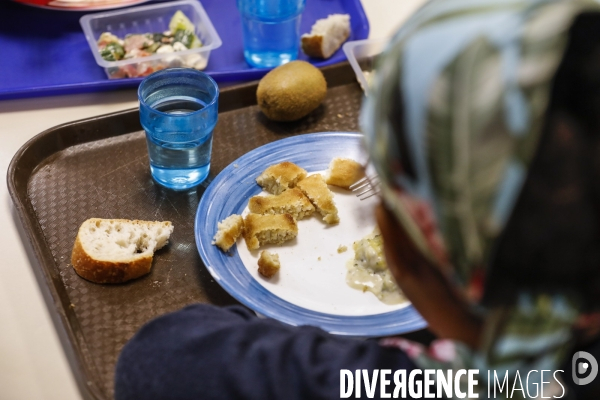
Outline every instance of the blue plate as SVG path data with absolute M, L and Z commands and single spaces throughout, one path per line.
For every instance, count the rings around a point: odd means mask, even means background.
M 217 223 L 232 214 L 241 214 L 247 205 L 249 198 L 260 193 L 261 189 L 254 180 L 267 166 L 284 161 L 291 161 L 305 168 L 309 172 L 326 170 L 332 158 L 341 155 L 359 159 L 361 135 L 357 133 L 330 132 L 300 135 L 276 141 L 258 148 L 244 155 L 225 168 L 211 183 L 203 195 L 197 210 L 195 225 L 196 242 L 201 258 L 216 281 L 230 294 L 239 301 L 258 313 L 292 325 L 313 325 L 335 334 L 364 337 L 383 336 L 404 333 L 426 327 L 426 323 L 411 305 L 393 311 L 370 315 L 351 316 L 330 314 L 307 309 L 285 300 L 269 291 L 250 274 L 242 262 L 235 245 L 229 255 L 224 253 L 211 243 L 216 229 Z

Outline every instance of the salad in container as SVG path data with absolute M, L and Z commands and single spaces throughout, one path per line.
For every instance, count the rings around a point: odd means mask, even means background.
M 99 66 L 104 67 L 109 79 L 140 77 L 146 76 L 158 70 L 173 67 L 187 67 L 202 70 L 207 67 L 211 50 L 221 46 L 221 41 L 209 18 L 200 3 L 189 0 L 133 8 L 126 10 L 87 15 L 82 17 L 80 21 L 90 48 Z

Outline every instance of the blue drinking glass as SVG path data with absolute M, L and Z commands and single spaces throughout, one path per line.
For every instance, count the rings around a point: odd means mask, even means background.
M 300 43 L 300 25 L 301 15 L 305 6 L 305 0 L 237 0 L 237 5 L 241 15 L 243 34 L 243 44 L 245 60 L 253 67 L 262 68 L 276 67 L 293 60 L 297 59 Z
M 205 73 L 189 68 L 172 68 L 155 72 L 144 79 L 139 86 L 138 95 L 140 106 L 140 122 L 146 133 L 151 174 L 155 181 L 169 189 L 183 190 L 197 186 L 209 175 L 213 131 L 217 122 L 219 89 L 215 81 Z

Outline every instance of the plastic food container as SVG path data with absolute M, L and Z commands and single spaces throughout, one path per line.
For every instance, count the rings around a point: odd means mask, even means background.
M 365 92 L 368 92 L 369 80 L 375 70 L 375 59 L 384 50 L 387 40 L 381 39 L 364 39 L 366 40 L 351 41 L 344 43 L 343 50 L 355 73 L 358 81 Z
M 201 70 L 205 68 L 208 62 L 211 51 L 221 46 L 222 42 L 200 2 L 189 0 L 182 0 L 173 2 L 131 8 L 123 10 L 85 15 L 81 18 L 80 22 L 93 55 L 98 65 L 104 68 L 110 79 L 129 77 L 140 77 L 148 75 L 152 72 L 170 67 L 191 67 Z M 108 61 L 102 58 L 98 49 L 97 41 L 103 32 L 109 32 L 120 38 L 124 38 L 127 34 L 161 33 L 168 30 L 168 26 L 171 18 L 178 10 L 182 11 L 193 24 L 195 28 L 195 33 L 202 43 L 202 47 L 169 53 L 153 54 L 149 56 L 115 61 Z

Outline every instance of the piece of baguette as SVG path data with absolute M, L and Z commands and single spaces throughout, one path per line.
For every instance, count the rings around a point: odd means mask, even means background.
M 350 33 L 350 16 L 346 14 L 331 14 L 327 18 L 317 20 L 311 29 L 310 33 L 301 35 L 301 46 L 304 53 L 310 57 L 321 58 L 326 59 L 331 57 L 349 37 Z
M 280 266 L 279 255 L 276 253 L 271 253 L 265 250 L 263 250 L 260 255 L 258 262 L 258 271 L 263 277 L 269 278 L 276 274 L 280 270 Z
M 266 191 L 272 194 L 280 194 L 289 188 L 295 187 L 298 182 L 306 177 L 307 173 L 304 169 L 291 162 L 285 161 L 278 164 L 272 165 L 263 171 L 263 173 L 256 178 L 256 182 Z
M 351 159 L 343 158 L 335 158 L 330 162 L 329 169 L 326 171 L 324 179 L 327 184 L 347 189 L 353 184 L 365 176 L 364 169 L 361 164 Z
M 251 213 L 260 214 L 290 214 L 297 220 L 311 215 L 316 210 L 307 197 L 297 188 L 291 188 L 278 195 L 254 196 L 249 200 L 248 206 Z
M 77 274 L 87 280 L 97 283 L 122 283 L 150 273 L 154 252 L 166 244 L 173 230 L 172 222 L 166 221 L 162 222 L 119 219 L 106 219 L 92 218 L 83 222 L 79 229 L 72 252 L 71 262 Z
M 217 223 L 217 231 L 213 239 L 212 244 L 217 245 L 222 251 L 227 252 L 236 242 L 238 238 L 242 235 L 244 227 L 244 221 L 241 215 L 233 214 Z
M 274 214 L 262 215 L 250 213 L 246 217 L 244 223 L 244 239 L 249 250 L 256 250 L 261 246 L 267 244 L 280 244 L 293 239 L 298 235 L 298 229 L 296 221 L 290 214 Z
M 320 174 L 314 174 L 300 181 L 297 186 L 309 199 L 316 209 L 322 216 L 324 221 L 329 224 L 335 224 L 339 222 L 338 210 L 333 200 L 333 195 L 327 186 L 323 178 Z

